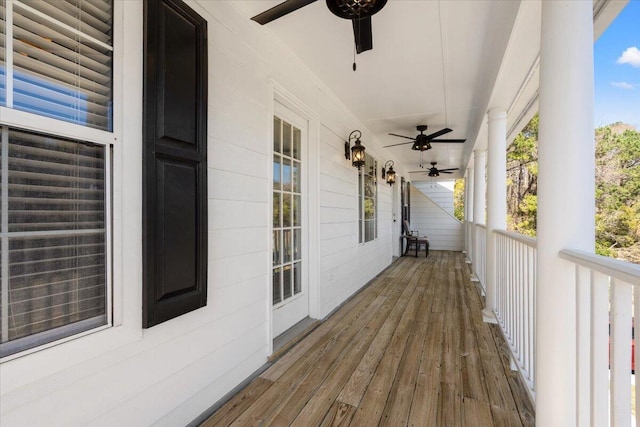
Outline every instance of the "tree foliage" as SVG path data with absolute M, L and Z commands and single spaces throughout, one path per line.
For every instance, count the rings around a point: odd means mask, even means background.
M 539 119 L 537 113 L 507 149 L 507 191 L 508 229 L 527 235 L 536 236 L 537 199 L 538 153 L 537 147 Z
M 460 221 L 464 221 L 464 195 L 465 183 L 464 179 L 459 179 L 455 181 L 454 190 L 454 216 Z
M 619 258 L 640 264 L 640 133 L 630 126 L 618 123 L 595 129 L 596 154 L 596 174 L 596 253 Z M 507 150 L 507 166 L 508 228 L 519 233 L 535 236 L 536 230 L 537 198 L 537 150 L 538 116 L 536 115 L 517 137 Z
M 610 256 L 614 256 L 636 262 L 640 262 L 640 133 L 629 126 L 621 123 L 616 123 L 611 125 L 596 129 L 596 236 L 598 253 Z

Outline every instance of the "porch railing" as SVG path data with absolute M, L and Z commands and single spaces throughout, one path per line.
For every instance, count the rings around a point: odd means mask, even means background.
M 632 374 L 640 362 L 640 355 L 634 351 L 634 330 L 640 327 L 640 266 L 578 250 L 563 250 L 558 256 L 573 264 L 575 273 L 577 342 L 576 379 L 578 425 L 640 426 L 640 392 L 633 393 L 640 381 Z M 524 379 L 531 395 L 535 400 L 535 322 L 537 244 L 536 239 L 510 232 L 500 230 L 495 232 L 496 240 L 496 317 L 511 351 L 512 360 Z
M 473 222 L 465 222 L 465 244 L 467 259 L 472 263 L 474 258 L 473 244 L 473 240 L 475 225 Z
M 576 250 L 565 250 L 560 252 L 560 257 L 574 264 L 577 308 L 576 312 L 577 336 L 577 366 L 578 390 L 577 403 L 578 425 L 604 425 L 621 426 L 640 425 L 640 398 L 637 376 L 632 381 L 631 370 L 640 363 L 637 351 L 633 356 L 633 333 L 640 325 L 640 266 L 625 262 Z M 632 385 L 635 390 L 635 415 L 632 420 Z
M 511 358 L 522 375 L 532 399 L 535 400 L 534 374 L 535 338 L 536 265 L 536 239 L 519 234 L 496 229 L 495 233 L 496 241 L 496 317 L 511 351 Z

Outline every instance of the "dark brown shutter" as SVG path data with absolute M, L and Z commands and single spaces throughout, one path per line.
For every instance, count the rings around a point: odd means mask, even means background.
M 143 278 L 144 282 L 143 309 L 143 326 L 150 327 L 206 305 L 207 221 L 206 156 L 207 122 L 207 22 L 180 0 L 146 0 L 144 28 L 145 40 L 143 186 Z

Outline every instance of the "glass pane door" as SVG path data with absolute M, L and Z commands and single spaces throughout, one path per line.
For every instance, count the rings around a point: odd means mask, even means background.
M 274 306 L 283 304 L 302 292 L 302 183 L 301 130 L 278 117 L 274 117 L 273 189 L 273 267 L 272 300 Z

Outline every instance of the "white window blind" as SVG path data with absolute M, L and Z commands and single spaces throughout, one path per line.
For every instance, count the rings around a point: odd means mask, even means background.
M 0 314 L 2 321 L 2 342 L 0 346 L 0 357 L 102 325 L 107 324 L 105 217 L 105 147 L 31 133 L 4 127 L 2 131 L 2 160 L 1 181 L 2 195 L 1 270 Z
M 11 4 L 13 25 L 2 30 L 12 39 L 12 49 L 5 52 L 6 56 L 11 55 L 12 63 L 11 73 L 12 103 L 8 107 L 104 130 L 112 130 L 112 0 L 14 0 Z
M 110 320 L 107 281 L 106 172 L 109 147 L 84 143 L 82 131 L 74 140 L 16 129 L 0 122 L 0 358 L 107 324 Z M 112 131 L 112 0 L 0 0 L 0 105 L 13 109 L 107 131 Z
M 5 4 L 5 0 L 0 0 L 0 105 L 6 105 L 6 100 L 5 95 L 6 90 L 5 88 L 6 84 L 5 82 L 6 76 L 5 67 L 6 69 L 5 60 Z

